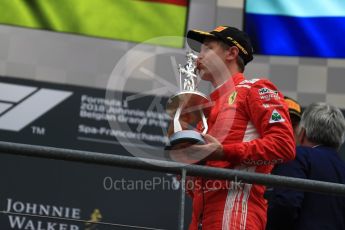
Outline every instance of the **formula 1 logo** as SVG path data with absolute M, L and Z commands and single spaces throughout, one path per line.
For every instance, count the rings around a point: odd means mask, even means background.
M 68 91 L 59 90 L 43 88 L 6 83 L 0 83 L 0 129 L 4 130 L 13 131 L 19 131 L 35 120 L 49 111 L 60 103 L 65 100 L 73 94 L 72 92 Z

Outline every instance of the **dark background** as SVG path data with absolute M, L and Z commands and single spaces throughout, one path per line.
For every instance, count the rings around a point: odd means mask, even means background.
M 89 220 L 95 209 L 99 209 L 101 213 L 103 222 L 167 229 L 177 229 L 179 209 L 180 190 L 158 187 L 154 190 L 148 191 L 140 189 L 136 191 L 126 191 L 106 190 L 103 185 L 104 177 L 110 177 L 114 180 L 151 180 L 155 177 L 164 178 L 169 181 L 173 180 L 173 175 L 162 173 L 122 168 L 110 167 L 88 164 L 1 154 L 0 159 L 0 210 L 6 209 L 7 199 L 11 199 L 31 203 L 68 207 L 81 208 L 81 219 Z M 105 91 L 96 89 L 46 83 L 41 82 L 1 77 L 1 81 L 16 84 L 73 91 L 73 95 L 18 132 L 0 130 L 0 139 L 4 141 L 54 147 L 98 152 L 128 156 L 132 156 L 120 144 L 90 142 L 78 140 L 78 124 L 82 123 L 97 126 L 106 126 L 110 128 L 107 122 L 79 118 L 80 98 L 82 94 L 104 98 Z M 148 107 L 153 97 L 144 97 L 130 106 L 137 107 L 143 109 Z M 1 229 L 11 229 L 8 217 L 0 213 L 0 223 Z M 45 135 L 32 134 L 32 126 L 44 127 L 46 131 Z M 190 220 L 191 204 L 189 198 L 187 198 L 186 211 L 186 228 Z M 131 228 L 96 225 L 94 229 L 129 229 Z M 158 135 L 161 130 L 153 128 L 144 130 Z M 77 223 L 80 229 L 86 229 L 85 224 Z M 164 149 L 162 145 L 156 143 L 156 147 Z M 60 222 L 53 220 L 41 220 L 43 221 Z M 115 139 L 108 138 L 109 142 Z M 39 219 L 29 218 L 35 220 Z

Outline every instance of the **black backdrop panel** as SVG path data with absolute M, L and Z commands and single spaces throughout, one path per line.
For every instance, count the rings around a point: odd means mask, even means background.
M 60 229 L 74 230 L 79 229 L 95 230 L 112 229 L 139 229 L 132 228 L 80 223 L 79 220 L 92 220 L 127 225 L 166 229 L 177 229 L 178 219 L 180 186 L 176 176 L 162 173 L 102 166 L 72 162 L 24 157 L 0 154 L 0 209 L 18 214 L 0 214 L 0 229 L 9 229 L 51 230 Z M 159 106 L 152 106 L 152 100 L 164 106 L 166 99 L 149 96 L 136 98 L 135 100 L 125 100 L 132 94 L 115 92 L 115 97 L 111 100 L 105 101 L 105 90 L 57 84 L 4 77 L 0 77 L 0 84 L 0 117 L 0 139 L 3 141 L 99 152 L 136 157 L 135 149 L 149 156 L 158 157 L 166 141 L 164 132 L 169 120 Z M 39 218 L 32 215 L 43 215 L 78 220 L 73 221 Z M 186 211 L 186 227 L 190 218 L 190 200 L 187 198 Z M 105 117 L 110 116 L 121 124 L 110 125 Z M 103 107 L 111 108 L 111 112 L 106 113 Z M 118 129 L 117 134 L 110 131 Z

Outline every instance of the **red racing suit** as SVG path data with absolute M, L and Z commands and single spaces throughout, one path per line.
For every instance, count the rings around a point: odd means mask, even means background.
M 210 97 L 213 105 L 208 117 L 208 133 L 218 139 L 222 143 L 226 161 L 208 161 L 204 164 L 213 167 L 227 168 L 267 174 L 271 172 L 274 164 L 294 159 L 295 155 L 295 145 L 292 127 L 287 106 L 284 101 L 283 96 L 271 82 L 265 79 L 258 79 L 246 80 L 241 72 L 231 77 L 228 81 L 211 93 Z M 265 187 L 261 185 L 244 184 L 237 181 L 214 180 L 196 177 L 192 184 L 187 185 L 187 189 L 192 189 L 193 207 L 192 220 L 189 229 L 195 230 L 202 225 L 202 230 L 265 230 L 267 202 L 263 197 Z

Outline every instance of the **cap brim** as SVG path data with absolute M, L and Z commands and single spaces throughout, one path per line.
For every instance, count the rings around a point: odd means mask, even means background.
M 216 36 L 215 35 L 208 32 L 201 31 L 197 30 L 189 30 L 187 34 L 187 42 L 190 48 L 195 51 L 198 52 L 200 52 L 201 46 L 206 38 L 216 38 Z

